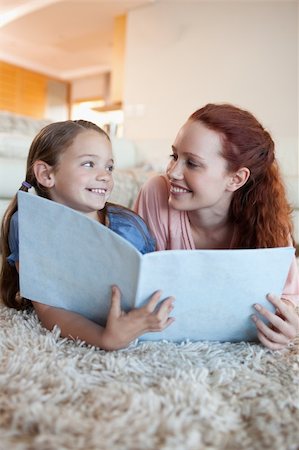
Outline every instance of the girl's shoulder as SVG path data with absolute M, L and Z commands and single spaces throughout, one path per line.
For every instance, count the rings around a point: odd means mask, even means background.
M 16 226 L 14 225 L 18 225 L 18 211 L 19 210 L 15 211 L 11 217 L 10 222 L 10 224 Z
M 15 240 L 18 235 L 18 210 L 14 212 L 10 219 L 9 232 L 9 240 L 10 240 L 12 236 Z
M 151 252 L 155 250 L 155 244 L 154 240 L 150 234 L 146 225 L 142 218 L 139 215 L 127 208 L 117 204 L 107 203 L 106 208 L 109 221 L 109 228 L 130 242 L 143 254 Z
M 135 221 L 140 222 L 140 221 L 144 223 L 142 219 L 138 214 L 122 205 L 107 202 L 106 206 L 106 210 L 109 218 L 109 220 L 116 221 L 131 221 L 134 223 Z
M 137 228 L 141 227 L 142 229 L 147 231 L 147 227 L 144 221 L 138 214 L 127 208 L 121 205 L 111 203 L 107 203 L 107 212 L 109 220 L 109 227 L 115 231 L 114 228 L 121 226 L 127 225 L 129 227 L 137 227 Z

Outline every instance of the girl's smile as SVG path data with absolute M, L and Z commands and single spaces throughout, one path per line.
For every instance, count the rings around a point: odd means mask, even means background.
M 112 150 L 111 145 L 105 135 L 101 135 L 93 130 L 87 130 L 78 134 L 65 152 L 61 155 L 58 166 L 50 175 L 52 182 L 50 189 L 50 193 L 51 199 L 70 207 L 91 217 L 96 218 L 99 210 L 103 209 L 110 195 L 113 188 L 113 179 L 112 175 L 113 167 Z
M 107 189 L 93 188 L 89 189 L 86 189 L 89 191 L 96 194 L 101 195 L 106 195 L 107 191 Z

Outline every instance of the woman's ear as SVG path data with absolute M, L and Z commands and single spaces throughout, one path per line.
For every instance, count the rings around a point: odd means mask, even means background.
M 42 160 L 38 160 L 34 162 L 33 166 L 33 170 L 36 179 L 39 184 L 45 187 L 50 188 L 54 186 L 54 181 L 55 181 L 54 177 L 53 168 Z
M 247 181 L 250 176 L 250 170 L 246 167 L 242 167 L 236 172 L 232 174 L 230 178 L 227 186 L 227 190 L 231 192 L 233 192 L 237 190 L 243 186 Z

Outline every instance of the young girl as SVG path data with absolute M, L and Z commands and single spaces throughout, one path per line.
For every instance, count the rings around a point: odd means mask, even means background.
M 154 244 L 142 219 L 130 210 L 107 202 L 113 187 L 113 161 L 111 143 L 107 134 L 95 124 L 82 120 L 53 123 L 43 128 L 33 141 L 28 156 L 26 178 L 20 189 L 24 191 L 34 187 L 37 194 L 72 208 L 107 226 L 112 230 L 128 240 L 143 254 L 154 250 Z M 62 336 L 68 336 L 81 339 L 90 344 L 109 350 L 125 347 L 133 340 L 146 332 L 162 330 L 171 324 L 173 319 L 168 317 L 172 308 L 173 298 L 169 297 L 157 308 L 161 292 L 155 292 L 145 307 L 133 310 L 126 314 L 120 308 L 120 290 L 115 285 L 112 289 L 111 306 L 105 328 L 73 312 L 48 306 L 40 302 L 31 302 L 42 324 L 50 330 L 57 324 L 60 328 Z M 1 240 L 3 260 L 0 283 L 2 299 L 7 306 L 19 309 L 31 303 L 19 297 L 19 261 L 17 196 L 15 196 L 4 216 L 1 233 Z
M 269 134 L 255 118 L 248 112 L 227 104 L 219 105 L 209 104 L 192 114 L 180 130 L 174 142 L 170 161 L 165 175 L 155 177 L 149 180 L 141 190 L 135 206 L 137 212 L 143 217 L 156 239 L 158 250 L 179 249 L 218 249 L 278 247 L 293 245 L 290 212 L 274 153 L 274 144 Z M 277 309 L 276 315 L 256 303 L 255 308 L 270 324 L 266 325 L 256 314 L 252 318 L 257 326 L 259 340 L 266 346 L 272 349 L 279 349 L 287 345 L 299 331 L 299 319 L 298 315 L 299 291 L 298 273 L 294 257 L 281 299 L 269 294 L 268 299 Z

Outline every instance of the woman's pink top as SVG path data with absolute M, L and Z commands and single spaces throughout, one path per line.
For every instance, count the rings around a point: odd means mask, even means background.
M 190 224 L 186 211 L 177 211 L 170 207 L 168 203 L 169 191 L 169 184 L 166 176 L 160 175 L 149 179 L 142 188 L 135 203 L 135 210 L 145 221 L 156 240 L 156 244 L 157 250 L 188 249 L 195 249 L 194 241 L 192 235 Z M 299 304 L 299 277 L 297 264 L 295 256 L 294 256 L 283 291 L 282 297 L 291 300 L 296 304 Z

